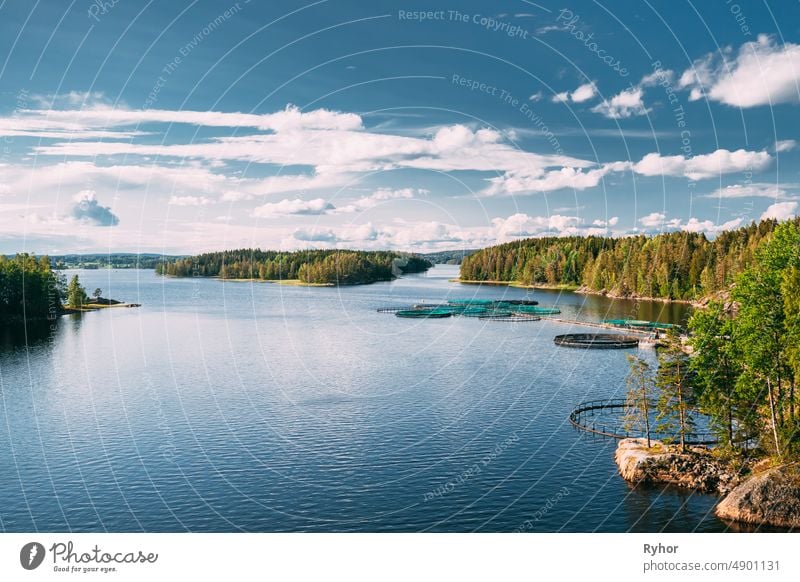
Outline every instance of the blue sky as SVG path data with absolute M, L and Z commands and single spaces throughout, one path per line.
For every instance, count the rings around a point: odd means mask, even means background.
M 765 217 L 788 218 L 798 213 L 800 147 L 800 8 L 796 2 L 635 3 L 555 2 L 236 2 L 6 1 L 0 6 L 0 251 L 45 253 L 131 251 L 180 253 L 247 246 L 290 249 L 316 247 L 383 248 L 417 251 L 477 247 L 531 236 L 651 233 L 683 229 L 714 234 Z

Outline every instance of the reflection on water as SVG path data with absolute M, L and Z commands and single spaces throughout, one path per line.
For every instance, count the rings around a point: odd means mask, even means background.
M 44 343 L 48 343 L 58 331 L 58 328 L 63 322 L 61 318 L 52 321 L 46 320 L 30 320 L 26 322 L 15 322 L 5 323 L 0 325 L 0 351 L 10 351 L 26 347 L 33 347 Z

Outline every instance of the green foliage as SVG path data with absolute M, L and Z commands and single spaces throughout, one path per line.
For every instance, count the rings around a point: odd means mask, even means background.
M 693 335 L 692 342 L 697 351 L 692 366 L 698 373 L 699 398 L 718 424 L 728 425 L 729 436 L 737 430 L 749 435 L 758 435 L 760 446 L 780 457 L 795 454 L 800 447 L 797 391 L 800 323 L 800 223 L 793 221 L 777 226 L 771 236 L 759 246 L 750 265 L 740 274 L 732 291 L 732 297 L 738 306 L 735 316 L 727 316 L 719 305 L 713 305 L 707 313 L 694 315 L 689 325 Z
M 581 285 L 593 291 L 606 291 L 618 296 L 634 296 L 688 300 L 697 299 L 728 288 L 739 273 L 752 263 L 755 249 L 775 231 L 777 221 L 767 220 L 736 230 L 722 233 L 711 242 L 701 233 L 679 232 L 667 233 L 649 237 L 644 235 L 620 238 L 588 237 L 551 237 L 522 240 L 486 248 L 463 259 L 460 276 L 464 280 L 491 281 L 514 281 L 530 285 Z
M 51 268 L 49 259 L 45 257 L 37 258 L 28 254 L 19 254 L 12 258 L 0 255 L 0 321 L 44 319 L 55 317 L 62 308 L 63 282 Z
M 723 303 L 713 301 L 703 310 L 696 310 L 689 322 L 689 328 L 693 331 L 689 341 L 695 353 L 690 361 L 691 368 L 695 375 L 695 394 L 701 411 L 709 415 L 712 420 L 712 429 L 725 448 L 731 448 L 737 440 L 753 433 L 755 418 L 746 396 L 736 389 L 737 379 L 742 374 L 741 355 L 738 351 L 738 345 L 732 341 L 734 332 L 733 320 L 727 316 Z
M 66 292 L 67 306 L 73 308 L 80 308 L 88 302 L 88 296 L 85 290 L 80 283 L 78 275 L 74 275 L 67 286 Z
M 657 414 L 656 418 L 658 431 L 667 434 L 677 434 L 680 443 L 681 449 L 685 451 L 687 438 L 691 435 L 694 428 L 694 422 L 693 417 L 690 413 L 693 403 L 692 376 L 690 372 L 688 355 L 684 352 L 678 334 L 673 331 L 668 334 L 665 347 L 660 350 L 658 356 L 659 365 L 656 376 L 656 385 L 658 393 L 658 399 L 656 404 Z
M 425 259 L 402 253 L 379 251 L 319 250 L 288 252 L 264 251 L 257 249 L 243 249 L 203 254 L 158 264 L 156 268 L 156 273 L 182 277 L 193 276 L 217 276 L 225 279 L 300 280 L 306 283 L 319 284 L 351 285 L 390 280 L 399 274 L 423 272 L 433 265 Z
M 647 440 L 647 447 L 651 447 L 650 403 L 655 393 L 655 385 L 653 375 L 649 365 L 645 360 L 637 356 L 629 355 L 628 359 L 630 370 L 627 379 L 627 389 L 625 414 L 623 418 L 623 427 L 626 431 L 639 430 L 643 431 Z

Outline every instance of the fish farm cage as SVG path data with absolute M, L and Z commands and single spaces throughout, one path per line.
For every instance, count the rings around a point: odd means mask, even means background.
M 588 349 L 622 349 L 639 347 L 639 338 L 617 334 L 594 334 L 580 333 L 578 334 L 565 334 L 556 336 L 554 339 L 555 344 L 559 346 L 566 347 Z
M 555 315 L 561 311 L 554 307 L 545 307 L 539 306 L 537 301 L 529 300 L 453 299 L 445 303 L 420 303 L 405 307 L 391 306 L 380 308 L 376 311 L 383 313 L 394 313 L 397 317 L 422 319 L 435 318 L 445 318 L 455 316 L 477 318 L 487 320 L 514 322 L 528 322 L 540 320 L 542 315 Z
M 612 399 L 594 400 L 581 403 L 572 410 L 568 418 L 570 423 L 577 429 L 602 436 L 618 439 L 631 438 L 642 438 L 646 437 L 646 432 L 640 428 L 626 427 L 623 418 L 629 403 L 624 399 Z M 718 444 L 719 440 L 717 436 L 709 430 L 694 430 L 686 435 L 685 441 L 687 445 L 713 445 Z M 674 443 L 680 440 L 678 434 L 670 434 L 657 430 L 651 430 L 650 435 L 652 439 L 668 443 Z M 690 412 L 696 422 L 706 429 L 710 426 L 708 416 L 696 410 Z M 654 401 L 651 405 L 652 410 L 657 409 Z
M 660 331 L 668 331 L 673 329 L 680 330 L 680 325 L 657 322 L 643 320 L 625 319 L 608 319 L 603 321 L 603 323 L 617 327 L 635 330 Z

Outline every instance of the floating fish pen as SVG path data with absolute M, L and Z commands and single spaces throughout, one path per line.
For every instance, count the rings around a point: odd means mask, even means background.
M 679 328 L 680 326 L 673 324 L 642 320 L 624 319 L 609 319 L 604 321 L 605 324 L 623 328 L 650 330 L 660 330 L 667 331 L 667 330 Z
M 560 314 L 561 310 L 557 308 L 543 307 L 535 306 L 522 305 L 518 306 L 515 306 L 513 310 L 519 313 L 526 313 L 538 315 L 553 315 Z
M 621 349 L 634 348 L 638 347 L 639 342 L 639 338 L 615 334 L 563 334 L 555 337 L 554 341 L 557 346 L 589 349 Z
M 450 317 L 454 314 L 450 311 L 433 309 L 411 309 L 409 310 L 400 310 L 395 313 L 396 317 L 407 318 L 418 318 L 422 319 L 433 318 L 445 318 Z
M 538 301 L 534 300 L 522 299 L 517 299 L 513 300 L 504 300 L 502 302 L 510 305 L 521 306 L 534 306 L 538 305 Z
M 540 316 L 532 315 L 512 314 L 510 315 L 486 315 L 478 317 L 481 320 L 488 320 L 502 322 L 532 322 L 541 320 Z
M 572 410 L 568 418 L 570 423 L 576 428 L 583 431 L 617 439 L 646 437 L 646 433 L 640 428 L 626 427 L 624 420 L 625 411 L 629 405 L 625 399 L 606 399 L 604 400 L 595 400 L 581 403 Z M 699 432 L 694 430 L 684 436 L 687 445 L 714 445 L 719 443 L 718 437 L 709 430 Z M 674 443 L 680 441 L 680 435 L 657 430 L 652 430 L 649 437 L 668 443 Z M 710 429 L 710 418 L 696 410 L 692 410 L 688 413 L 702 426 Z M 654 401 L 651 405 L 652 410 L 657 409 Z
M 495 300 L 485 299 L 454 299 L 447 302 L 451 305 L 462 305 L 466 306 L 481 305 L 485 306 L 495 303 Z
M 509 317 L 514 314 L 509 310 L 505 310 L 485 309 L 481 311 L 476 310 L 461 314 L 466 317 L 477 317 L 482 319 L 486 318 L 505 317 Z

